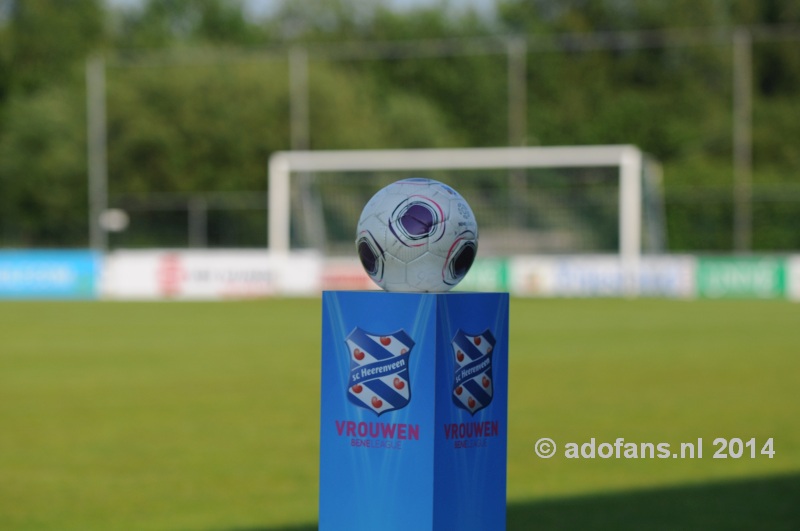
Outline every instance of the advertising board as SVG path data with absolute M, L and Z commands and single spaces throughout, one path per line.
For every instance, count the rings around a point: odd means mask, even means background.
M 697 278 L 698 296 L 705 298 L 762 298 L 767 299 L 786 297 L 787 275 L 786 259 L 778 257 L 709 257 L 698 259 Z
M 97 281 L 101 264 L 100 255 L 91 251 L 79 250 L 26 250 L 24 251 L 0 251 L 0 298 L 7 299 L 94 299 L 97 295 Z
M 598 256 L 517 257 L 512 259 L 509 266 L 510 287 L 513 294 L 523 296 L 564 297 L 616 297 L 625 295 L 625 279 L 624 270 L 618 256 Z M 686 256 L 654 256 L 641 258 L 638 273 L 638 293 L 643 296 L 686 298 L 694 295 L 694 258 Z
M 319 292 L 320 260 L 316 254 L 294 254 L 286 256 L 274 256 L 266 251 L 231 250 L 209 251 L 129 251 L 114 251 L 107 258 L 102 281 L 102 295 L 109 298 L 122 299 L 199 299 L 204 300 L 263 297 L 281 294 L 294 295 L 315 294 Z

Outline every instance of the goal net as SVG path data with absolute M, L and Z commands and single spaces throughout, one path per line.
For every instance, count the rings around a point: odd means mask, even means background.
M 389 183 L 408 177 L 426 177 L 442 181 L 454 187 L 470 204 L 479 224 L 479 257 L 505 257 L 529 254 L 617 254 L 633 285 L 642 251 L 661 252 L 665 240 L 660 180 L 655 164 L 650 162 L 638 148 L 628 145 L 607 146 L 327 151 L 276 152 L 269 161 L 268 216 L 268 245 L 272 252 L 281 253 L 302 248 L 315 248 L 327 256 L 355 256 L 355 230 L 362 208 L 373 194 Z

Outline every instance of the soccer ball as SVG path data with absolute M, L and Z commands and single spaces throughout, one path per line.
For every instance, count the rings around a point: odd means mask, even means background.
M 438 181 L 422 178 L 413 178 L 395 182 L 378 191 L 364 207 L 357 226 L 356 247 L 361 263 L 372 280 L 386 291 L 444 292 L 449 290 L 463 279 L 472 265 L 477 252 L 478 227 L 471 209 L 462 196 L 452 188 Z

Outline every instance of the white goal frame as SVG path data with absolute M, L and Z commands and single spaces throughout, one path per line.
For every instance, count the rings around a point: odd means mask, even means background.
M 645 155 L 634 145 L 605 145 L 598 146 L 524 147 L 430 149 L 307 151 L 284 151 L 272 153 L 268 166 L 268 248 L 271 253 L 286 254 L 290 251 L 290 181 L 292 172 L 375 171 L 411 171 L 461 169 L 498 169 L 584 167 L 619 167 L 619 255 L 625 276 L 625 292 L 634 296 L 638 291 L 638 274 L 642 248 L 642 184 Z

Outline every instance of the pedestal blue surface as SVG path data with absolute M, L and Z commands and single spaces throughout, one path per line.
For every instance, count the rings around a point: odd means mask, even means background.
M 491 531 L 505 529 L 506 490 L 508 377 L 508 293 L 439 293 L 329 292 L 323 293 L 319 530 Z

